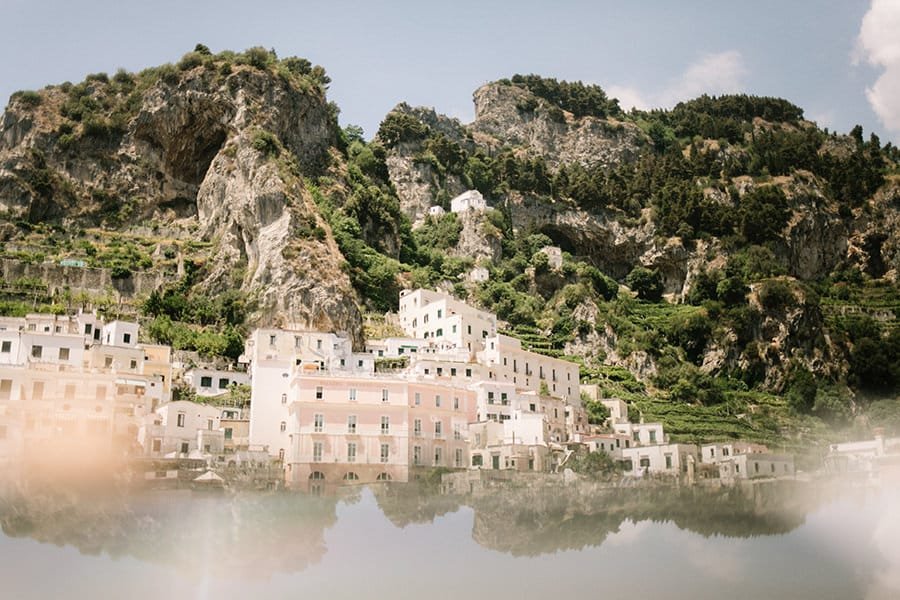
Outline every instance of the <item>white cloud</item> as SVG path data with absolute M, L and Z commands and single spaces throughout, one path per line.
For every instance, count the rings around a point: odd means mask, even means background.
M 639 90 L 634 87 L 617 85 L 613 85 L 606 88 L 607 94 L 611 97 L 617 98 L 621 108 L 627 111 L 636 108 L 643 110 L 652 108 L 652 104 L 643 96 Z
M 663 89 L 648 93 L 643 92 L 632 86 L 620 85 L 612 85 L 607 88 L 609 95 L 618 99 L 623 109 L 628 110 L 633 107 L 643 109 L 659 107 L 668 108 L 681 101 L 691 99 L 703 94 L 720 94 L 740 92 L 744 87 L 744 81 L 747 71 L 741 54 L 734 49 L 704 56 L 693 63 L 678 77 L 667 84 Z
M 872 86 L 866 89 L 866 95 L 871 106 L 885 127 L 894 131 L 900 131 L 900 34 L 900 3 L 895 0 L 872 0 L 871 6 L 862 21 L 856 51 L 856 60 L 862 59 L 875 66 L 883 68 L 883 72 Z

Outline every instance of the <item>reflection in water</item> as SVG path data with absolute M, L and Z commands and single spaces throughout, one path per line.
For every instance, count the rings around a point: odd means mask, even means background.
M 335 524 L 337 499 L 289 493 L 208 493 L 185 491 L 114 492 L 96 493 L 79 486 L 52 487 L 46 484 L 4 494 L 0 502 L 0 523 L 5 534 L 60 545 L 71 545 L 88 554 L 128 555 L 192 572 L 208 547 L 216 548 L 216 568 L 233 575 L 263 575 L 298 571 L 318 561 L 325 554 L 324 532 Z M 611 534 L 621 533 L 622 526 L 644 521 L 674 523 L 678 528 L 705 536 L 748 537 L 788 533 L 803 524 L 805 515 L 821 502 L 824 491 L 791 480 L 739 487 L 703 488 L 638 487 L 623 489 L 595 488 L 588 484 L 554 488 L 497 487 L 473 496 L 457 497 L 436 494 L 432 486 L 409 484 L 382 484 L 371 489 L 380 512 L 397 528 L 416 523 L 429 523 L 466 505 L 474 511 L 473 539 L 483 547 L 521 557 L 601 545 Z M 348 488 L 343 504 L 358 502 L 360 488 Z
M 643 485 L 618 489 L 590 483 L 535 488 L 522 482 L 488 486 L 465 496 L 439 495 L 435 484 L 381 484 L 365 488 L 345 488 L 339 497 L 320 497 L 284 492 L 138 491 L 129 486 L 127 470 L 85 470 L 70 464 L 63 470 L 22 462 L 30 477 L 0 485 L 0 555 L 0 575 L 14 598 L 39 598 L 58 595 L 34 572 L 48 562 L 74 565 L 67 579 L 63 568 L 54 573 L 69 597 L 118 597 L 117 586 L 130 586 L 129 597 L 157 597 L 155 585 L 161 577 L 172 582 L 169 597 L 255 594 L 261 597 L 296 597 L 299 589 L 314 597 L 419 597 L 426 587 L 430 597 L 457 597 L 461 591 L 474 598 L 534 597 L 592 589 L 599 584 L 611 596 L 665 595 L 670 598 L 718 598 L 726 588 L 730 597 L 863 598 L 900 598 L 900 489 L 875 490 L 830 483 L 770 482 L 718 488 Z M 59 548 L 78 550 L 61 554 Z
M 54 546 L 75 547 L 82 556 L 79 569 L 92 569 L 98 586 L 117 569 L 106 558 L 133 559 L 138 576 L 152 566 L 181 578 L 173 597 L 192 593 L 199 581 L 215 580 L 227 597 L 237 593 L 259 593 L 266 597 L 295 597 L 297 590 L 315 589 L 320 597 L 416 597 L 415 587 L 404 587 L 404 579 L 444 578 L 459 585 L 438 589 L 431 597 L 456 597 L 452 591 L 465 583 L 472 597 L 503 597 L 516 588 L 527 597 L 536 597 L 550 571 L 569 571 L 560 588 L 596 585 L 601 577 L 608 592 L 666 593 L 667 597 L 720 597 L 716 592 L 738 583 L 742 591 L 730 597 L 891 598 L 900 590 L 900 560 L 894 548 L 900 532 L 897 493 L 860 490 L 835 494 L 834 488 L 783 482 L 737 488 L 644 488 L 599 490 L 586 486 L 533 490 L 503 487 L 464 497 L 438 496 L 427 486 L 393 484 L 353 489 L 343 498 L 324 498 L 288 493 L 218 494 L 183 491 L 96 494 L 74 486 L 19 489 L 5 493 L 0 501 L 0 552 L 11 555 L 26 547 L 42 560 L 59 560 Z M 1 573 L 20 597 L 47 597 L 45 592 L 25 593 L 41 583 L 13 571 Z M 84 597 L 110 590 L 100 587 L 69 596 Z M 797 571 L 814 570 L 814 577 L 796 578 Z M 502 586 L 495 577 L 502 572 L 508 578 Z M 29 539 L 45 545 L 27 546 Z

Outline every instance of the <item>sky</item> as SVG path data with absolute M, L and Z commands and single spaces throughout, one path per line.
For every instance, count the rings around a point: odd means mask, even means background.
M 370 138 L 387 112 L 400 101 L 431 107 L 469 123 L 473 118 L 472 93 L 479 85 L 520 72 L 599 84 L 627 108 L 667 107 L 705 92 L 718 94 L 736 92 L 784 97 L 804 108 L 806 117 L 831 130 L 847 132 L 857 123 L 887 141 L 900 142 L 900 0 L 770 0 L 618 1 L 460 0 L 439 3 L 420 0 L 330 0 L 326 2 L 251 0 L 0 0 L 3 28 L 0 45 L 0 98 L 5 99 L 14 91 L 81 79 L 89 72 L 135 70 L 177 60 L 200 41 L 216 52 L 260 45 L 275 49 L 279 56 L 299 55 L 325 67 L 332 79 L 328 97 L 341 107 L 341 123 L 361 125 Z

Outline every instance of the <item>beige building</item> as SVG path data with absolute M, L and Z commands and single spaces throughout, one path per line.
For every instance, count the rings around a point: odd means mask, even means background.
M 485 349 L 479 354 L 478 361 L 489 369 L 489 379 L 504 382 L 511 382 L 519 389 L 543 393 L 561 398 L 569 405 L 581 406 L 579 379 L 580 367 L 575 363 L 538 354 L 522 348 L 520 340 L 504 335 L 498 335 L 485 340 Z
M 399 317 L 400 325 L 408 336 L 430 342 L 437 349 L 465 349 L 472 357 L 484 347 L 484 341 L 488 338 L 496 335 L 496 317 L 491 313 L 474 308 L 446 294 L 423 289 L 401 291 L 399 306 Z
M 699 462 L 699 454 L 697 446 L 692 444 L 661 444 L 652 446 L 634 446 L 621 450 L 622 459 L 625 464 L 625 474 L 638 477 L 650 474 L 658 474 L 675 475 L 687 472 L 689 464 Z
M 64 444 L 98 448 L 115 446 L 124 451 L 134 448 L 141 419 L 157 405 L 168 399 L 164 376 L 146 366 L 153 362 L 137 344 L 138 324 L 116 321 L 106 324 L 94 314 L 80 313 L 74 316 L 40 315 L 0 319 L 0 412 L 17 416 L 16 438 L 21 452 L 40 455 L 49 446 Z M 166 356 L 169 350 L 163 347 L 154 347 L 154 356 Z

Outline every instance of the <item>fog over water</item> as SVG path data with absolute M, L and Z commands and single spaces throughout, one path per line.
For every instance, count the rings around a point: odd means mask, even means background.
M 391 484 L 368 488 L 351 488 L 332 498 L 288 493 L 210 493 L 179 490 L 101 493 L 82 487 L 11 487 L 0 498 L 0 573 L 4 598 L 421 598 L 538 598 L 551 596 L 705 598 L 900 598 L 900 486 L 871 487 L 833 482 L 807 484 L 789 481 L 732 488 L 644 487 L 611 490 L 585 485 L 552 488 L 499 487 L 464 496 L 443 496 L 424 486 Z

